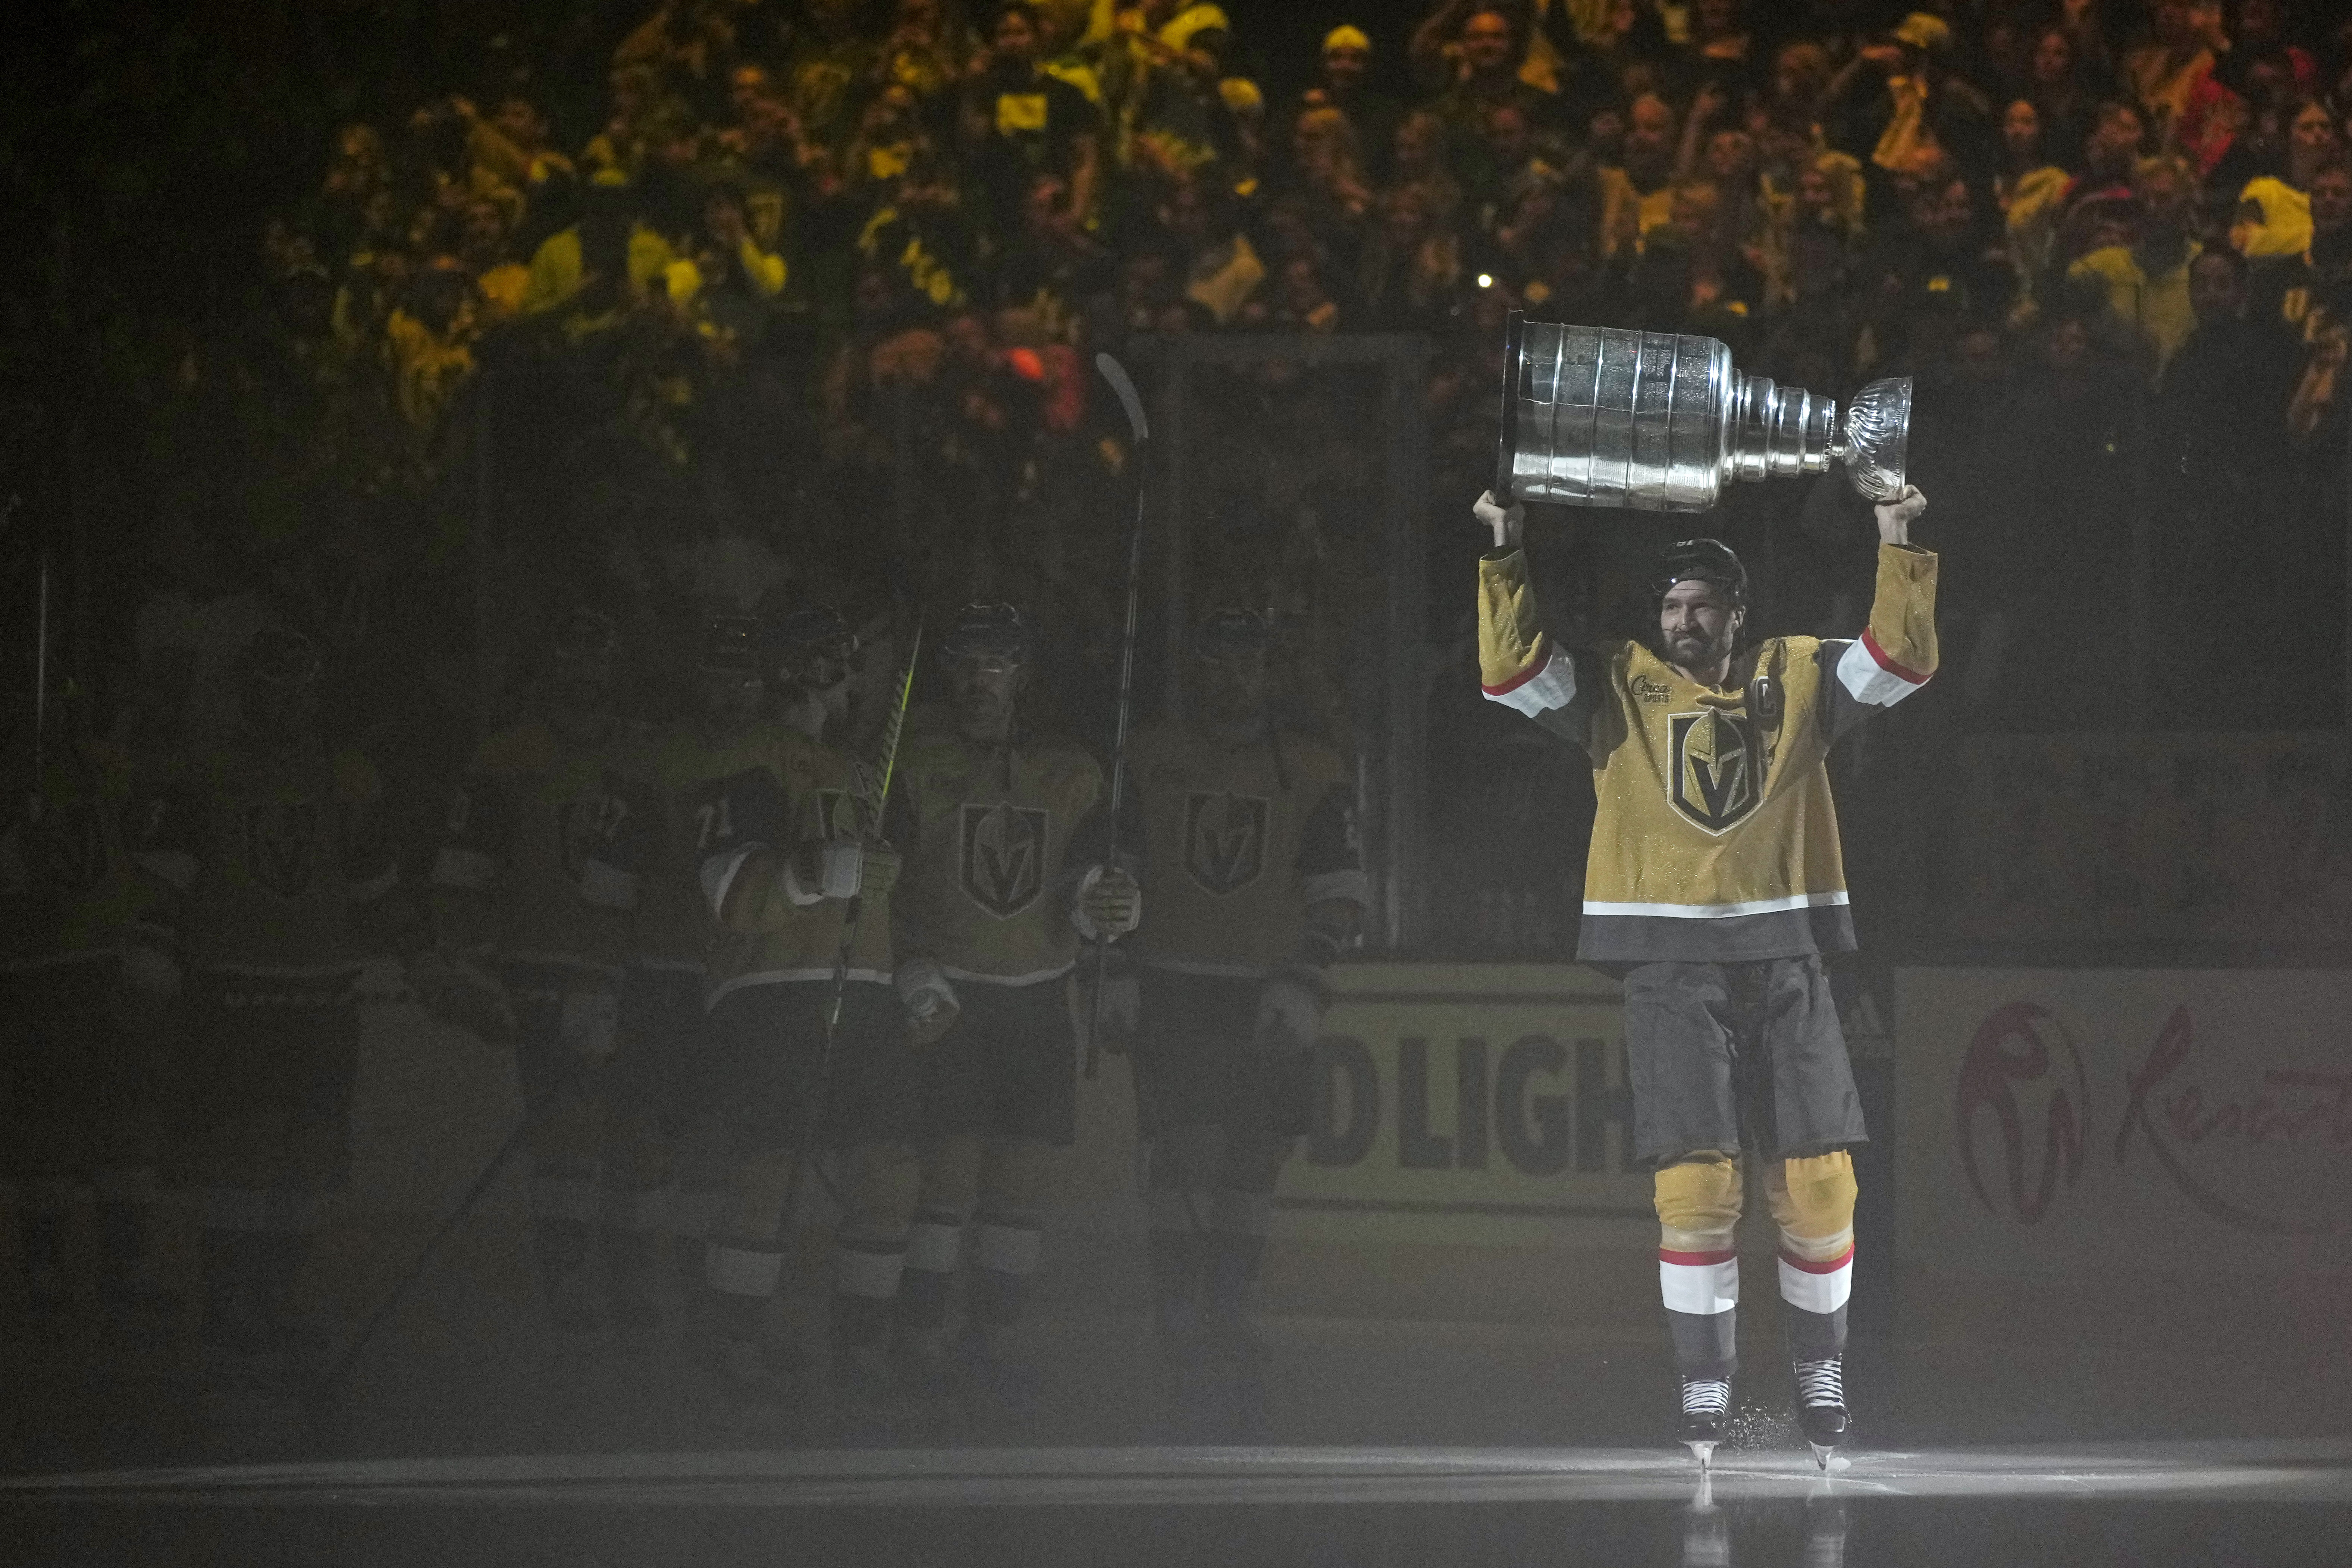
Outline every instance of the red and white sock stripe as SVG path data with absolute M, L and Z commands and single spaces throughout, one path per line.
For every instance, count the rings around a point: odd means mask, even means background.
M 1844 1307 L 1850 1298 L 1853 1249 L 1850 1243 L 1837 1256 L 1826 1260 L 1798 1259 L 1783 1249 L 1778 1257 L 1781 1298 L 1790 1305 L 1811 1312 L 1828 1314 Z
M 1661 1291 L 1664 1306 L 1669 1311 L 1701 1315 L 1711 1315 L 1733 1310 L 1737 1305 L 1738 1282 L 1736 1249 L 1685 1251 L 1660 1249 L 1659 1255 Z

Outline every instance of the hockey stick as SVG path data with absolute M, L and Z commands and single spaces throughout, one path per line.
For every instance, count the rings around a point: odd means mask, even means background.
M 1095 363 L 1118 398 L 1130 426 L 1136 482 L 1135 517 L 1130 535 L 1127 573 L 1124 632 L 1108 803 L 1110 831 L 1109 865 L 1116 865 L 1133 699 L 1133 677 L 1139 614 L 1139 591 L 1145 538 L 1148 479 L 1145 466 L 1150 434 L 1144 408 L 1131 378 L 1118 360 L 1107 352 L 1097 353 Z M 1098 1074 L 1101 1051 L 1099 1041 L 1110 939 L 1098 934 L 1094 941 L 1095 967 L 1090 996 L 1084 1078 L 1093 1081 Z
M 788 1232 L 802 1195 L 804 1173 L 815 1163 L 814 1145 L 826 1107 L 830 1066 L 845 998 L 849 966 L 862 919 L 862 895 L 853 894 L 846 902 L 842 936 L 833 970 L 817 1071 L 809 1097 L 809 1108 L 787 1182 L 776 1235 L 779 1243 Z M 895 708 L 882 736 L 879 774 L 864 805 L 867 821 L 878 832 L 886 808 L 919 662 L 922 637 L 922 621 L 919 618 L 908 651 Z
M 1111 831 L 1110 863 L 1116 863 L 1133 704 L 1133 677 L 1139 619 L 1139 595 L 1145 538 L 1148 482 L 1145 461 L 1150 434 L 1142 402 L 1130 376 L 1118 360 L 1105 351 L 1097 355 L 1096 365 L 1118 398 L 1129 421 L 1133 440 L 1136 485 L 1135 514 L 1129 542 L 1122 654 L 1108 805 Z M 1097 936 L 1094 943 L 1095 969 L 1089 1001 L 1084 1076 L 1090 1081 L 1099 1074 L 1103 998 L 1110 946 L 1109 938 Z M 1129 1042 L 1129 1081 L 1136 1105 L 1139 1155 L 1148 1176 L 1154 1121 L 1149 1112 L 1147 1073 L 1139 1059 L 1139 1041 Z M 1179 1195 L 1194 1235 L 1206 1237 L 1208 1230 L 1190 1187 L 1179 1186 Z
M 440 1225 L 417 1253 L 413 1261 L 355 1333 L 337 1360 L 299 1397 L 303 1407 L 316 1417 L 331 1414 L 339 1406 L 341 1388 L 382 1326 L 406 1300 L 441 1246 L 469 1214 L 536 1131 L 592 1070 L 593 1061 L 583 1059 L 536 1107 L 530 1109 L 483 1167 Z

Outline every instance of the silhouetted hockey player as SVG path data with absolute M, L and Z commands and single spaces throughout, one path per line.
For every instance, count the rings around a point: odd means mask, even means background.
M 878 835 L 869 772 L 822 738 L 846 714 L 858 643 L 838 613 L 821 606 L 781 616 L 767 632 L 782 723 L 761 727 L 770 743 L 752 764 L 702 789 L 698 808 L 700 886 L 721 927 L 709 954 L 707 999 L 719 1050 L 719 1092 L 726 1109 L 726 1196 L 707 1251 L 710 1364 L 725 1396 L 740 1406 L 790 1405 L 803 1395 L 802 1360 L 771 1334 L 767 1313 L 781 1281 L 800 1161 L 823 1150 L 840 1154 L 831 1307 L 832 1380 L 854 1416 L 888 1415 L 897 1402 L 887 1343 L 919 1176 L 911 1138 L 919 1083 L 905 1009 L 892 987 L 891 896 L 900 858 Z M 857 922 L 841 963 L 853 900 Z
M 949 711 L 927 715 L 908 737 L 892 806 L 892 835 L 908 859 L 894 900 L 899 955 L 896 977 L 923 1052 L 922 1183 L 900 1289 L 898 1325 L 900 1357 L 934 1383 L 950 1367 L 982 1392 L 1023 1403 L 1034 1379 L 1006 1343 L 1022 1315 L 1055 1173 L 1055 1151 L 1075 1140 L 1076 1049 L 1068 988 L 1081 935 L 1122 936 L 1138 919 L 1140 899 L 1131 876 L 1100 865 L 1102 773 L 1075 741 L 1032 732 L 1020 719 L 1017 699 L 1029 673 L 1030 630 L 1010 604 L 967 605 L 940 643 L 951 686 Z M 961 1334 L 951 1347 L 945 1338 L 949 1300 L 968 1227 L 975 1253 Z
M 1147 1200 L 1158 1333 L 1176 1367 L 1223 1374 L 1253 1370 L 1263 1352 L 1247 1317 L 1279 1172 L 1308 1123 L 1308 1054 L 1328 998 L 1324 969 L 1359 936 L 1368 893 L 1353 828 L 1353 770 L 1328 744 L 1279 731 L 1267 705 L 1269 624 L 1257 612 L 1236 609 L 1209 613 L 1190 639 L 1185 714 L 1145 727 L 1132 740 L 1133 811 L 1141 830 L 1122 833 L 1124 843 L 1141 846 L 1148 915 L 1130 941 L 1139 970 L 1139 1013 L 1132 1055 L 1139 1103 L 1153 1146 Z

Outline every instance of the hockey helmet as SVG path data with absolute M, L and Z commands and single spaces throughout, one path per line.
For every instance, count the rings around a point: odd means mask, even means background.
M 1709 537 L 1675 542 L 1662 556 L 1650 588 L 1654 598 L 1660 600 L 1679 582 L 1697 580 L 1716 585 L 1729 596 L 1733 609 L 1745 609 L 1748 603 L 1748 579 L 1745 568 L 1729 547 Z
M 806 689 L 821 690 L 832 687 L 855 672 L 860 641 L 845 617 L 834 606 L 819 603 L 765 617 L 761 639 L 769 669 L 782 682 Z
M 951 665 L 971 659 L 1003 667 L 1017 667 L 1027 663 L 1031 642 L 1030 627 L 1017 608 L 1005 601 L 975 601 L 961 608 L 940 643 L 941 657 Z
M 305 692 L 316 684 L 323 670 L 323 655 L 317 642 L 299 630 L 280 625 L 261 628 L 246 644 L 240 656 L 239 670 L 245 678 L 289 692 Z
M 703 620 L 696 667 L 699 673 L 759 677 L 766 674 L 759 624 L 753 617 L 737 612 L 713 613 Z

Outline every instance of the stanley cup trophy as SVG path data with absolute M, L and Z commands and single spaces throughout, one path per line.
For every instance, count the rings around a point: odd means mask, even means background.
M 1876 381 L 1860 390 L 1839 423 L 1835 401 L 1735 370 L 1727 346 L 1710 338 L 1537 322 L 1514 312 L 1508 320 L 1496 495 L 1501 499 L 1696 513 L 1714 507 L 1727 482 L 1824 473 L 1838 461 L 1856 492 L 1875 502 L 1892 500 L 1903 490 L 1913 383 L 1908 377 Z

